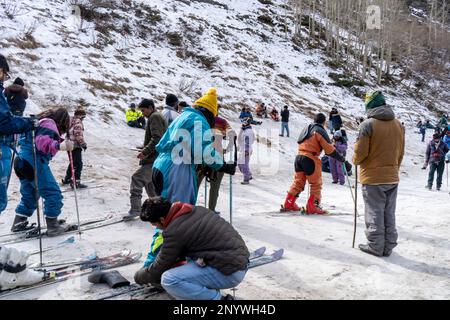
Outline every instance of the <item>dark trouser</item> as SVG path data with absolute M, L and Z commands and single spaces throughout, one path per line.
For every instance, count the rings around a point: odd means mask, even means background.
M 369 246 L 375 251 L 381 255 L 384 253 L 390 253 L 397 245 L 398 234 L 396 228 L 395 216 L 398 184 L 387 184 L 383 185 L 363 185 L 362 188 L 363 196 L 365 204 L 365 215 L 366 231 L 365 231 Z
M 212 170 L 212 175 L 210 183 L 209 200 L 208 208 L 213 211 L 215 211 L 219 195 L 220 188 L 222 180 L 224 176 L 224 172 L 219 172 Z M 199 189 L 202 182 L 205 176 L 203 171 L 199 170 L 197 174 L 197 189 Z
M 82 150 L 81 148 L 77 148 L 72 151 L 72 155 L 76 181 L 80 181 L 82 169 L 83 168 L 82 155 Z M 72 180 L 72 175 L 70 162 L 69 164 L 66 173 L 65 181 L 69 182 L 70 181 Z
M 143 189 L 145 189 L 148 197 L 152 197 L 156 196 L 155 189 L 152 180 L 152 168 L 153 164 L 147 164 L 140 166 L 138 170 L 134 173 L 131 179 L 130 190 L 130 203 L 131 207 L 130 212 L 140 212 L 141 210 Z
M 128 122 L 128 126 L 132 127 L 141 128 L 145 128 L 146 121 L 144 117 L 142 117 L 134 121 L 130 121 Z
M 424 142 L 425 140 L 425 132 L 423 132 L 422 135 L 422 140 L 420 141 Z
M 430 165 L 430 169 L 428 179 L 428 187 L 432 187 L 434 179 L 435 172 L 437 172 L 437 178 L 436 185 L 438 189 L 442 186 L 442 182 L 443 174 L 445 167 L 445 161 L 443 160 L 437 163 L 431 163 Z

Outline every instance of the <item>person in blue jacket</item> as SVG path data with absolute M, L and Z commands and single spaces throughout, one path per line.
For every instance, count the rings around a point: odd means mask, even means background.
M 11 171 L 11 163 L 12 151 L 14 147 L 14 134 L 19 134 L 31 131 L 34 127 L 35 120 L 31 119 L 13 116 L 11 112 L 6 99 L 3 93 L 4 89 L 4 82 L 9 79 L 9 66 L 6 59 L 3 55 L 0 55 L 0 214 L 6 209 L 7 203 L 7 190 L 9 178 Z
M 448 125 L 447 129 L 446 134 L 443 138 L 443 142 L 447 144 L 447 145 L 450 150 L 450 125 Z M 450 162 L 450 152 L 448 152 L 446 156 L 446 163 L 449 164 Z
M 216 88 L 211 88 L 204 96 L 197 100 L 192 108 L 185 108 L 182 114 L 174 120 L 165 133 L 156 147 L 159 155 L 154 163 L 152 180 L 157 194 L 173 203 L 181 201 L 195 205 L 197 200 L 197 182 L 196 165 L 202 165 L 208 166 L 217 171 L 234 175 L 236 170 L 236 164 L 226 164 L 222 155 L 217 152 L 213 145 L 213 133 L 211 129 L 214 125 L 216 116 L 218 115 L 217 92 Z

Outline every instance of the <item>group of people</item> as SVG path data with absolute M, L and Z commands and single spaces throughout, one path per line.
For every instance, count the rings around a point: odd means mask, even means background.
M 259 103 L 261 104 L 257 104 L 256 111 L 257 116 L 261 118 L 268 118 L 268 115 L 275 121 L 278 122 L 281 120 L 281 130 L 280 137 L 284 137 L 285 131 L 288 138 L 290 136 L 289 131 L 289 121 L 290 115 L 289 108 L 287 105 L 283 107 L 283 109 L 280 114 L 274 106 L 272 110 L 269 114 L 267 112 L 267 108 L 264 103 Z M 239 118 L 242 122 L 249 120 L 251 125 L 260 125 L 263 123 L 260 121 L 255 121 L 249 107 L 243 107 L 240 114 Z
M 34 117 L 23 117 L 28 96 L 23 80 L 17 78 L 12 85 L 4 89 L 4 83 L 10 79 L 10 69 L 6 58 L 0 54 L 0 215 L 6 209 L 8 201 L 7 193 L 13 168 L 20 182 L 20 201 L 15 210 L 15 217 L 11 228 L 11 232 L 19 232 L 31 230 L 34 226 L 29 224 L 28 220 L 36 210 L 41 197 L 44 202 L 44 215 L 47 227 L 47 236 L 57 236 L 68 230 L 71 226 L 58 219 L 63 205 L 63 198 L 61 190 L 48 164 L 59 151 L 68 151 L 71 159 L 64 183 L 71 184 L 72 188 L 82 187 L 80 180 L 82 165 L 81 150 L 86 150 L 87 146 L 83 136 L 84 127 L 82 122 L 87 113 L 83 110 L 78 108 L 72 118 L 65 108 L 52 109 L 43 112 Z M 0 266 L 7 266 L 0 270 L 0 288 L 4 290 L 21 285 L 27 285 L 42 281 L 44 273 L 26 269 L 27 253 L 12 248 L 0 247 Z
M 211 88 L 191 106 L 178 100 L 175 94 L 167 94 L 162 112 L 158 111 L 152 99 L 143 99 L 138 106 L 132 106 L 126 116 L 128 125 L 145 129 L 144 143 L 137 156 L 140 168 L 131 176 L 130 193 L 130 209 L 124 220 L 139 217 L 155 227 L 148 255 L 143 267 L 135 273 L 135 283 L 160 285 L 176 299 L 232 299 L 229 295 L 223 296 L 219 290 L 234 287 L 243 281 L 248 268 L 249 250 L 239 233 L 215 211 L 221 182 L 225 175 L 234 175 L 238 166 L 244 177 L 242 184 L 249 184 L 253 177 L 249 167 L 255 135 L 251 126 L 256 123 L 246 107 L 241 114 L 241 128 L 237 134 L 219 113 L 217 88 Z M 75 167 L 74 174 L 68 168 L 64 182 L 80 188 L 81 154 L 87 147 L 83 137 L 85 110 L 77 109 L 72 118 L 64 107 L 39 113 L 36 119 L 13 115 L 8 101 L 0 93 L 0 213 L 6 209 L 8 183 L 12 166 L 20 179 L 21 200 L 16 209 L 13 231 L 28 229 L 28 219 L 37 208 L 39 196 L 44 199 L 44 212 L 48 235 L 55 236 L 65 232 L 70 227 L 57 219 L 63 206 L 61 190 L 48 164 L 59 151 L 68 151 Z M 367 95 L 365 102 L 367 117 L 360 125 L 353 161 L 360 169 L 365 211 L 367 244 L 359 245 L 361 251 L 377 256 L 389 256 L 397 244 L 398 237 L 395 222 L 395 210 L 399 179 L 399 170 L 405 150 L 405 133 L 404 128 L 388 105 L 382 92 L 377 91 Z M 327 117 L 322 113 L 316 114 L 313 123 L 302 129 L 298 141 L 298 153 L 294 165 L 294 180 L 285 198 L 284 209 L 288 211 L 301 211 L 296 201 L 308 182 L 311 192 L 306 204 L 306 213 L 321 215 L 327 213 L 322 208 L 322 163 L 320 157 L 323 150 L 330 158 L 330 166 L 334 167 L 333 183 L 346 183 L 342 172 L 348 146 L 340 115 L 333 109 L 328 120 L 333 139 L 329 137 L 326 127 Z M 0 289 L 41 281 L 43 274 L 24 268 L 28 254 L 0 247 L 0 264 L 10 266 L 0 273 Z M 449 131 L 444 139 L 433 139 L 427 151 L 427 161 L 439 174 L 441 167 L 432 159 L 448 152 Z M 196 206 L 199 186 L 203 179 L 211 183 L 208 208 Z M 0 55 L 0 92 L 9 76 L 9 67 L 4 57 Z M 283 137 L 285 128 L 289 137 L 289 109 L 286 105 L 281 115 Z M 143 189 L 149 197 L 142 203 Z M 11 162 L 14 151 L 16 155 L 13 167 Z M 21 137 L 17 144 L 15 137 Z
M 397 244 L 398 236 L 395 223 L 395 210 L 399 179 L 399 169 L 403 158 L 405 147 L 405 132 L 401 122 L 396 119 L 392 108 L 387 105 L 383 93 L 378 90 L 367 95 L 365 100 L 367 119 L 361 122 L 352 163 L 360 167 L 360 178 L 365 206 L 366 234 L 368 243 L 359 245 L 360 251 L 380 257 L 390 255 Z M 335 143 L 333 145 L 327 133 L 325 126 L 326 118 L 324 114 L 320 113 L 315 116 L 314 123 L 304 128 L 301 133 L 298 142 L 298 154 L 295 160 L 295 172 L 294 181 L 285 199 L 284 209 L 288 211 L 299 211 L 300 207 L 296 204 L 296 200 L 303 191 L 307 181 L 310 187 L 310 195 L 307 201 L 306 210 L 307 214 L 323 214 L 327 213 L 321 207 L 322 193 L 322 164 L 319 156 L 323 150 L 342 167 L 345 162 L 345 149 L 340 132 L 340 126 L 333 125 Z M 337 110 L 332 112 L 335 118 Z M 390 150 L 389 154 L 382 151 Z M 337 182 L 334 175 L 333 182 Z
M 432 129 L 434 130 L 434 134 L 438 134 L 441 138 L 445 137 L 448 130 L 449 120 L 448 122 L 449 117 L 443 113 L 441 117 L 438 121 L 436 125 L 432 125 L 429 119 L 425 121 L 421 120 L 419 120 L 416 126 L 419 130 L 419 132 L 422 136 L 422 142 L 425 142 L 426 130 L 428 129 Z

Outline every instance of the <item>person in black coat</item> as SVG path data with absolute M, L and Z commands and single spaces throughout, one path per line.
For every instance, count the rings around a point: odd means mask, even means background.
M 26 101 L 28 98 L 28 93 L 24 86 L 25 85 L 22 79 L 18 77 L 15 80 L 12 85 L 5 89 L 5 95 L 12 114 L 16 116 L 23 116 L 24 111 L 26 107 Z
M 288 106 L 284 106 L 284 110 L 281 113 L 281 132 L 280 136 L 283 137 L 284 137 L 284 132 L 286 129 L 287 135 L 288 138 L 289 136 L 289 121 L 290 113 L 288 109 Z
M 341 117 L 339 114 L 338 110 L 335 108 L 334 107 L 330 113 L 329 120 L 331 125 L 330 129 L 329 127 L 331 133 L 333 133 L 336 131 L 340 130 L 342 127 L 343 122 Z
M 160 197 L 156 197 L 146 200 L 142 207 L 141 221 L 149 222 L 162 231 L 163 244 L 155 259 L 150 266 L 140 269 L 135 275 L 135 282 L 142 285 L 150 283 L 160 285 L 172 296 L 177 299 L 190 300 L 219 300 L 225 298 L 220 294 L 220 289 L 232 288 L 238 285 L 244 278 L 248 268 L 249 252 L 245 242 L 233 226 L 218 215 L 208 209 L 186 203 L 177 202 L 173 203 Z

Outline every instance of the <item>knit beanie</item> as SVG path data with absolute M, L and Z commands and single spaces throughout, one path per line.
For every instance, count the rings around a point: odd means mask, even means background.
M 179 100 L 178 100 L 177 96 L 176 96 L 173 94 L 168 94 L 165 101 L 166 105 L 173 107 L 176 107 L 177 104 Z
M 381 91 L 374 91 L 376 92 L 368 93 L 366 94 L 365 103 L 366 111 L 380 107 L 386 105 L 385 97 Z
M 13 84 L 20 85 L 20 86 L 24 86 L 25 84 L 23 80 L 21 78 L 17 77 L 14 81 Z
M 215 88 L 210 88 L 206 94 L 195 102 L 193 106 L 202 107 L 210 111 L 216 118 L 218 115 L 218 106 L 217 89 Z

